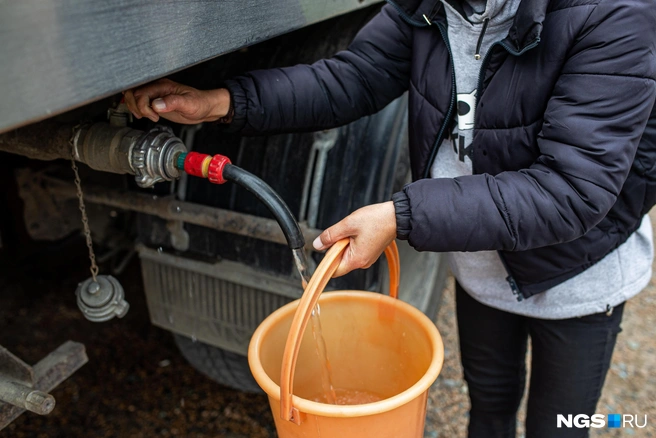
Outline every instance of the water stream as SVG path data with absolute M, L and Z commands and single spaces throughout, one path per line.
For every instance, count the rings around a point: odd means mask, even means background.
M 315 342 L 315 346 L 318 358 L 321 365 L 321 380 L 324 398 L 323 402 L 330 404 L 337 404 L 337 397 L 332 382 L 331 367 L 323 334 L 320 317 L 320 307 L 318 303 L 314 308 L 311 315 L 312 332 Z M 292 250 L 295 264 L 298 271 L 301 277 L 304 290 L 310 279 L 308 268 L 307 256 L 303 248 Z

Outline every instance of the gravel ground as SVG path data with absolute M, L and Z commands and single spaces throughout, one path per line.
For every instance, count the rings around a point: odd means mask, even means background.
M 170 334 L 149 324 L 137 263 L 132 263 L 121 279 L 132 307 L 125 319 L 99 324 L 88 323 L 76 308 L 73 292 L 77 283 L 88 275 L 83 244 L 80 240 L 73 249 L 45 252 L 19 264 L 4 264 L 0 269 L 0 343 L 28 363 L 34 363 L 68 339 L 86 344 L 90 362 L 53 392 L 58 404 L 54 412 L 45 418 L 26 413 L 0 433 L 0 438 L 101 437 L 188 437 L 263 438 L 276 436 L 266 398 L 261 395 L 242 394 L 212 382 L 191 368 L 179 354 Z M 627 436 L 656 437 L 656 379 L 651 375 L 656 363 L 656 276 L 647 289 L 626 305 L 622 334 L 620 334 L 598 412 L 647 414 L 652 423 L 644 429 L 597 430 L 592 435 L 615 437 Z M 445 341 L 446 359 L 442 374 L 431 390 L 428 409 L 426 437 L 465 437 L 468 405 L 467 391 L 459 364 L 452 281 L 445 293 L 437 324 Z M 519 435 L 524 435 L 520 424 Z

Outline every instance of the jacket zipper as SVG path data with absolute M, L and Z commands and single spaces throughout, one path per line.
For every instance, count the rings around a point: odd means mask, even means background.
M 443 26 L 437 23 L 436 25 L 445 43 L 449 54 L 451 65 L 451 70 L 452 88 L 451 99 L 447 113 L 443 123 L 438 133 L 436 140 L 433 145 L 427 166 L 424 173 L 423 178 L 428 178 L 439 147 L 443 139 L 452 117 L 455 106 L 457 93 L 456 86 L 454 61 L 453 60 L 452 51 L 448 39 L 447 33 Z
M 439 130 L 437 138 L 433 145 L 427 167 L 422 178 L 426 178 L 429 176 L 430 170 L 440 144 L 443 140 L 444 134 L 448 126 L 454 110 L 455 106 L 457 92 L 456 91 L 455 72 L 452 53 L 446 31 L 441 24 L 435 23 L 444 41 L 448 51 L 452 67 L 451 70 L 452 88 L 451 99 L 448 111 L 445 120 Z M 424 22 L 417 21 L 408 16 L 406 12 L 392 0 L 386 0 L 388 4 L 394 7 L 397 11 L 402 19 L 409 24 L 419 27 L 426 27 L 434 24 L 431 21 L 432 17 L 423 16 L 425 20 Z
M 479 71 L 479 75 L 477 83 L 477 94 L 476 110 L 474 116 L 474 129 L 476 129 L 476 118 L 479 113 L 478 109 L 482 96 L 482 83 L 485 69 L 495 46 L 499 45 L 505 49 L 508 53 L 514 56 L 519 56 L 538 45 L 540 41 L 539 36 L 533 42 L 525 47 L 520 51 L 514 50 L 502 41 L 495 42 L 489 49 L 484 58 Z M 512 272 L 507 263 L 501 251 L 497 251 L 504 267 L 508 275 L 506 279 L 510 287 L 513 294 L 516 298 L 518 302 L 521 302 L 525 297 L 519 286 L 513 276 Z M 472 168 L 474 163 L 472 162 Z
M 508 275 L 505 279 L 508 283 L 513 294 L 518 302 L 522 302 L 525 297 L 519 286 L 513 276 L 503 254 L 499 251 L 497 251 L 501 261 Z
M 488 50 L 484 58 L 483 59 L 479 73 L 477 89 L 478 94 L 477 99 L 477 108 L 482 96 L 482 87 L 483 73 L 489 60 L 491 54 L 495 46 L 499 45 L 505 49 L 508 53 L 514 56 L 519 56 L 530 50 L 538 45 L 541 39 L 538 36 L 532 43 L 526 46 L 521 50 L 517 51 L 508 46 L 503 40 L 495 42 Z M 477 113 L 475 112 L 475 118 Z

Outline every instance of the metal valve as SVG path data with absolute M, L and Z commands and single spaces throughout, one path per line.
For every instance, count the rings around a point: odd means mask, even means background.
M 94 170 L 123 174 L 134 174 L 137 184 L 144 188 L 153 186 L 157 182 L 174 180 L 180 177 L 181 171 L 176 166 L 178 155 L 185 153 L 187 149 L 180 139 L 176 137 L 170 127 L 159 125 L 147 132 L 120 126 L 119 122 L 115 120 L 113 125 L 105 123 L 99 123 L 81 126 L 75 129 L 72 140 L 74 147 L 74 157 L 76 161 L 85 163 Z
M 180 177 L 180 171 L 176 166 L 177 156 L 188 151 L 180 139 L 176 137 L 170 127 L 158 125 L 145 134 L 134 146 L 131 152 L 130 161 L 135 174 L 135 180 L 140 187 L 149 187 L 160 181 L 168 181 L 176 179 Z
M 78 306 L 88 320 L 95 322 L 104 322 L 110 320 L 116 316 L 120 318 L 126 315 L 129 309 L 129 305 L 124 298 L 124 289 L 115 277 L 107 275 L 97 275 L 95 282 L 92 277 L 79 284 L 76 290 L 77 302 Z

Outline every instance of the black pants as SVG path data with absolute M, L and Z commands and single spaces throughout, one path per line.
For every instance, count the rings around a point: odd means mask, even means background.
M 585 429 L 556 428 L 557 414 L 594 414 L 609 366 L 623 313 L 623 304 L 616 307 L 610 316 L 605 313 L 563 320 L 547 320 L 525 317 L 494 309 L 475 301 L 457 284 L 456 299 L 461 352 L 465 379 L 468 383 L 471 406 L 469 425 L 469 438 L 515 437 L 517 411 L 524 392 L 526 370 L 525 361 L 528 335 L 532 342 L 531 377 L 526 420 L 526 438 L 587 437 L 589 431 Z

